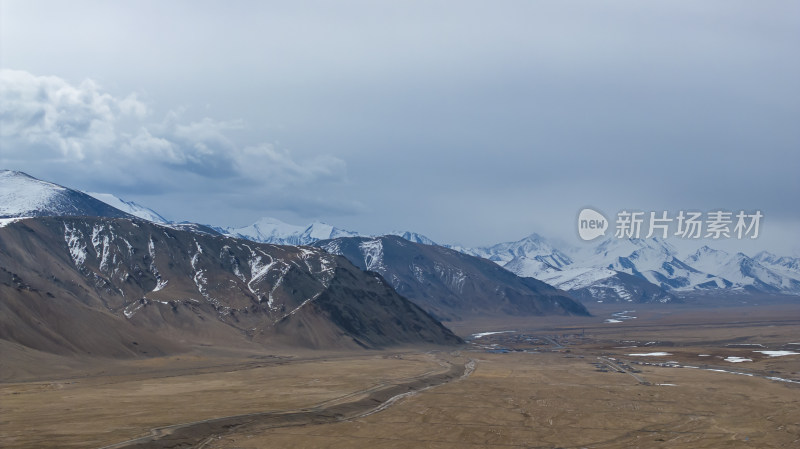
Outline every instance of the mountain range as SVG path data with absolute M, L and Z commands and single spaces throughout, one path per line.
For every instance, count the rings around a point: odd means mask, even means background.
M 687 257 L 680 257 L 678 251 L 664 239 L 626 239 L 608 238 L 596 244 L 577 248 L 555 243 L 536 233 L 522 239 L 484 247 L 468 248 L 438 243 L 423 235 L 412 231 L 395 231 L 388 233 L 414 243 L 447 248 L 492 261 L 519 276 L 537 279 L 569 292 L 584 301 L 614 302 L 671 302 L 695 294 L 729 294 L 766 293 L 800 295 L 800 259 L 763 252 L 751 257 L 741 253 L 732 254 L 705 246 Z M 229 236 L 264 243 L 291 245 L 311 245 L 324 240 L 359 237 L 371 237 L 320 222 L 302 226 L 291 225 L 274 218 L 263 218 L 249 226 L 230 228 L 183 223 L 168 223 L 161 215 L 143 206 L 105 194 L 90 194 L 122 208 L 125 213 L 176 228 Z M 9 215 L 9 209 L 14 209 L 13 202 L 0 211 L 0 216 L 25 216 L 24 211 Z M 41 203 L 35 194 L 31 194 L 17 204 Z M 98 215 L 99 206 L 95 203 L 87 206 L 87 211 Z M 20 174 L 29 183 L 43 182 Z M 359 257 L 354 257 L 353 263 L 360 264 Z M 4 192 L 0 186 L 0 200 Z
M 0 233 L 0 346 L 22 357 L 27 350 L 67 355 L 86 355 L 106 357 L 137 357 L 177 353 L 199 345 L 259 346 L 322 349 L 377 348 L 400 345 L 460 345 L 461 340 L 420 307 L 397 293 L 381 276 L 360 270 L 345 258 L 311 247 L 266 244 L 225 236 L 207 226 L 184 223 L 160 223 L 164 217 L 128 201 L 118 204 L 130 212 L 145 215 L 145 220 L 98 200 L 117 201 L 106 195 L 90 195 L 30 177 L 24 173 L 0 171 L 0 199 L 2 203 Z
M 142 220 L 100 217 L 41 217 L 19 220 L 0 229 L 0 339 L 45 352 L 86 354 L 113 357 L 171 353 L 185 346 L 201 344 L 264 344 L 314 348 L 373 348 L 404 344 L 454 344 L 461 340 L 415 304 L 395 292 L 380 276 L 371 275 L 350 264 L 346 259 L 315 248 L 271 245 L 169 228 Z
M 788 257 L 779 257 L 767 252 L 750 257 L 742 253 L 731 254 L 705 246 L 690 256 L 681 258 L 678 251 L 662 238 L 628 239 L 608 238 L 595 245 L 580 248 L 568 247 L 557 248 L 546 239 L 536 234 L 520 240 L 466 251 L 492 260 L 520 276 L 534 277 L 563 289 L 584 300 L 640 302 L 668 302 L 699 294 L 733 294 L 762 293 L 800 295 L 800 259 Z
M 800 295 L 800 259 L 763 252 L 751 257 L 741 253 L 731 254 L 705 246 L 689 257 L 680 257 L 679 252 L 665 240 L 659 238 L 643 239 L 626 239 L 608 238 L 596 244 L 578 248 L 553 243 L 544 237 L 535 233 L 517 241 L 506 242 L 486 247 L 470 248 L 438 243 L 419 233 L 408 231 L 395 231 L 389 233 L 415 243 L 447 248 L 489 260 L 520 276 L 537 279 L 569 292 L 575 297 L 585 301 L 612 302 L 674 302 L 691 295 L 704 294 L 737 294 L 760 293 Z M 219 231 L 251 240 L 285 244 L 298 241 L 308 244 L 321 240 L 343 237 L 370 237 L 324 224 L 314 223 L 308 226 L 292 226 L 275 219 L 264 219 L 257 222 L 259 233 Z M 359 257 L 353 256 L 352 262 L 360 265 Z M 322 228 L 323 232 L 312 233 L 316 228 Z M 714 260 L 708 260 L 712 251 L 715 256 Z M 256 229 L 256 225 L 240 229 Z
M 451 345 L 463 342 L 439 321 L 479 316 L 589 315 L 585 308 L 567 294 L 540 281 L 519 277 L 488 260 L 433 245 L 412 242 L 396 235 L 367 240 L 323 223 L 295 228 L 273 220 L 263 220 L 250 227 L 233 230 L 198 224 L 170 222 L 149 208 L 105 194 L 88 194 L 36 179 L 20 172 L 4 171 L 0 175 L 0 347 L 19 352 L 23 348 L 65 355 L 75 354 L 108 357 L 137 357 L 176 353 L 198 345 L 248 345 L 321 349 L 377 348 L 400 345 Z M 256 238 L 279 243 L 254 242 Z M 335 244 L 347 257 L 337 254 Z
M 285 223 L 277 219 L 265 217 L 248 226 L 237 228 L 214 228 L 218 231 L 226 235 L 258 242 L 285 245 L 310 245 L 318 241 L 333 238 L 359 236 L 354 232 L 346 231 L 321 222 L 315 222 L 307 226 L 296 226 Z
M 379 273 L 397 292 L 410 299 L 441 320 L 458 320 L 466 318 L 494 316 L 559 315 L 589 315 L 588 310 L 564 292 L 536 279 L 517 276 L 489 260 L 465 254 L 445 247 L 414 242 L 400 236 L 388 235 L 377 237 L 343 237 L 319 241 L 315 245 L 332 254 L 342 255 L 363 270 Z

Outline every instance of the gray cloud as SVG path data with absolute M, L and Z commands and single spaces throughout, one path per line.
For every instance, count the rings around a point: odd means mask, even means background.
M 245 186 L 274 194 L 287 194 L 286 189 L 316 186 L 326 182 L 344 182 L 347 168 L 341 159 L 328 155 L 320 155 L 298 160 L 286 149 L 267 143 L 245 146 L 233 142 L 228 133 L 244 128 L 241 120 L 223 121 L 206 118 L 186 122 L 180 112 L 170 111 L 162 121 L 152 121 L 148 106 L 131 94 L 121 99 L 111 95 L 90 79 L 76 85 L 54 76 L 38 76 L 25 71 L 2 69 L 0 73 L 0 125 L 3 149 L 0 164 L 14 168 L 34 162 L 46 172 L 56 170 L 60 172 L 55 178 L 64 183 L 76 183 L 88 188 L 105 183 L 117 191 L 126 187 L 134 192 L 150 191 L 167 194 L 185 191 L 226 193 Z M 229 180 L 228 184 L 215 182 L 213 187 L 201 188 L 202 179 Z M 299 202 L 304 203 L 303 194 L 298 194 Z
M 121 115 L 132 115 L 140 118 L 146 115 L 146 108 L 133 94 L 120 100 L 100 90 L 96 83 L 88 79 L 76 87 L 55 76 L 37 76 L 25 71 L 2 69 L 0 73 L 0 119 L 2 123 L 0 134 L 4 140 L 4 156 L 19 157 L 31 147 L 35 147 L 47 158 L 80 161 L 96 155 L 117 142 L 115 124 Z
M 573 239 L 572 221 L 578 209 L 589 204 L 610 212 L 622 209 L 763 209 L 770 222 L 783 228 L 772 247 L 800 247 L 800 240 L 792 230 L 800 218 L 794 199 L 800 195 L 800 134 L 796 125 L 800 110 L 800 60 L 795 56 L 800 26 L 800 2 L 610 0 L 601 2 L 527 1 L 430 1 L 240 2 L 225 5 L 205 2 L 36 2 L 6 2 L 0 36 L 0 64 L 38 74 L 54 74 L 77 90 L 84 78 L 94 79 L 95 108 L 74 123 L 64 119 L 64 135 L 2 152 L 3 162 L 64 183 L 92 175 L 93 189 L 145 196 L 139 200 L 196 220 L 197 208 L 188 207 L 191 191 L 205 202 L 219 191 L 230 195 L 202 216 L 207 221 L 242 225 L 264 214 L 299 222 L 313 216 L 366 232 L 383 232 L 396 227 L 412 228 L 442 240 L 474 245 L 513 239 L 537 230 Z M 84 158 L 71 180 L 53 160 L 77 144 L 88 154 L 107 143 L 111 135 L 115 157 Z M 156 192 L 184 192 L 179 203 Z M 119 103 L 135 92 L 125 108 Z

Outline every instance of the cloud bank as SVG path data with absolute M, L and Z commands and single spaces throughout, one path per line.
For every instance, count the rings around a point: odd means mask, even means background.
M 800 2 L 755 3 L 742 0 L 566 2 L 559 0 L 501 2 L 418 0 L 370 2 L 341 0 L 332 8 L 324 2 L 214 2 L 141 0 L 108 2 L 5 1 L 0 30 L 0 67 L 25 69 L 26 88 L 16 87 L 17 97 L 2 96 L 6 108 L 8 137 L 3 137 L 2 164 L 54 181 L 135 199 L 175 218 L 241 226 L 268 214 L 296 224 L 319 218 L 361 232 L 379 233 L 398 228 L 419 231 L 438 241 L 478 246 L 519 238 L 534 231 L 576 242 L 574 223 L 578 211 L 589 206 L 610 215 L 621 210 L 762 210 L 765 215 L 761 246 L 799 248 L 800 209 L 793 205 L 800 192 L 800 132 L 800 59 L 796 57 L 800 16 Z M 47 102 L 37 96 L 41 88 L 51 97 Z
M 154 120 L 151 108 L 133 93 L 123 97 L 114 96 L 90 79 L 74 84 L 55 76 L 39 76 L 26 71 L 2 69 L 0 73 L 0 136 L 3 150 L 0 156 L 0 166 L 11 168 L 23 167 L 27 161 L 36 160 L 39 167 L 60 172 L 53 178 L 89 189 L 100 189 L 104 183 L 116 189 L 125 185 L 132 191 L 179 195 L 198 190 L 198 179 L 214 180 L 206 185 L 216 194 L 234 197 L 246 195 L 254 201 L 270 203 L 270 198 L 281 198 L 277 207 L 291 210 L 294 196 L 298 205 L 325 203 L 318 193 L 327 185 L 346 182 L 346 163 L 330 154 L 298 159 L 287 149 L 266 142 L 253 145 L 240 145 L 230 135 L 245 126 L 242 120 L 222 121 L 206 117 L 199 120 L 187 121 L 180 110 L 172 110 L 162 120 Z M 328 209 L 336 210 L 339 201 L 329 201 Z M 344 212 L 358 206 L 342 204 Z M 34 173 L 47 178 L 52 173 Z

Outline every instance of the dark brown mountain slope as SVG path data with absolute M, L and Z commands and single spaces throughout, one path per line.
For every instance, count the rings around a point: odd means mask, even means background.
M 415 243 L 396 236 L 385 236 L 376 238 L 348 237 L 320 241 L 316 245 L 331 253 L 343 255 L 360 268 L 380 273 L 397 291 L 440 319 L 449 320 L 480 316 L 525 315 L 588 315 L 588 310 L 566 293 L 538 280 L 519 277 L 491 261 L 439 246 Z
M 380 347 L 401 344 L 449 344 L 461 341 L 429 315 L 400 296 L 377 277 L 363 272 L 344 259 L 316 248 L 279 246 L 173 229 L 139 220 L 79 217 L 43 217 L 14 222 L 0 229 L 0 338 L 40 350 L 62 354 L 79 353 L 115 357 L 165 354 L 198 344 L 284 344 L 318 348 Z

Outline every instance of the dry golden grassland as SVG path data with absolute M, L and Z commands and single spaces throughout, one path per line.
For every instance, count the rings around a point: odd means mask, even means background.
M 144 375 L 95 375 L 70 379 L 0 384 L 0 446 L 17 448 L 68 447 L 99 447 L 147 434 L 156 427 L 218 417 L 274 410 L 287 410 L 303 408 L 369 388 L 384 382 L 415 376 L 442 368 L 435 358 L 426 354 L 374 354 L 343 356 L 260 366 L 244 361 L 238 365 L 233 361 L 215 370 L 196 369 L 191 371 L 212 371 L 198 374 L 182 372 L 174 376 L 167 371 L 148 377 Z M 179 367 L 182 361 L 173 359 L 158 361 Z M 141 364 L 153 364 L 154 360 L 144 360 Z
M 352 421 L 329 425 L 257 429 L 221 436 L 205 447 L 218 449 L 279 447 L 294 448 L 345 448 L 362 447 L 379 448 L 548 447 L 642 448 L 659 447 L 713 448 L 724 447 L 796 447 L 800 442 L 800 388 L 758 378 L 688 369 L 645 368 L 641 374 L 654 385 L 643 385 L 627 374 L 599 372 L 584 359 L 566 358 L 561 354 L 480 354 L 475 372 L 469 377 L 410 397 L 380 413 Z
M 772 377 L 800 380 L 800 355 L 769 357 L 754 350 L 800 349 L 800 318 L 794 303 L 773 306 L 705 309 L 685 306 L 629 307 L 636 318 L 619 323 L 603 322 L 624 307 L 594 307 L 592 318 L 548 318 L 451 323 L 462 336 L 481 331 L 515 330 L 481 338 L 457 352 L 413 350 L 388 352 L 304 353 L 274 357 L 209 348 L 176 357 L 108 362 L 96 360 L 77 370 L 74 366 L 47 374 L 30 366 L 4 371 L 26 373 L 18 379 L 5 375 L 0 386 L 0 446 L 20 448 L 61 447 L 101 447 L 148 435 L 156 428 L 251 413 L 313 410 L 320 419 L 254 420 L 227 428 L 198 428 L 193 442 L 203 448 L 346 448 L 579 447 L 596 448 L 707 447 L 800 448 L 800 384 L 768 379 Z M 472 359 L 476 367 L 469 376 L 409 394 L 372 414 L 388 397 L 371 397 L 376 388 L 464 366 Z M 752 360 L 734 364 L 724 360 L 732 355 Z M 643 365 L 636 362 L 692 366 L 696 368 Z M 639 357 L 628 354 L 662 352 L 670 355 Z M 157 440 L 136 447 L 163 447 Z M 509 349 L 508 353 L 489 353 L 486 348 Z M 361 401 L 355 409 L 339 407 Z

